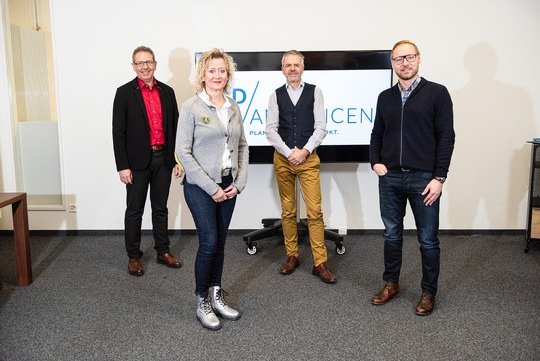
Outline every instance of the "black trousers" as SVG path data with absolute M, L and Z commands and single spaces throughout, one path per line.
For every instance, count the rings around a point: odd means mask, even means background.
M 154 152 L 149 167 L 143 170 L 132 170 L 133 178 L 133 183 L 126 185 L 127 195 L 127 205 L 125 215 L 125 244 L 127 253 L 129 258 L 140 258 L 143 253 L 140 249 L 141 237 L 141 229 L 142 219 L 149 186 L 150 188 L 150 198 L 152 213 L 152 219 L 153 235 L 155 242 L 155 249 L 159 255 L 169 252 L 170 241 L 168 235 L 168 212 L 167 203 L 171 181 L 172 169 L 167 166 L 165 160 L 165 152 L 161 151 L 159 152 Z

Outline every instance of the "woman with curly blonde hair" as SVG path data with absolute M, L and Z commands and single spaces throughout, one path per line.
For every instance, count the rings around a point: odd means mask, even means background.
M 211 49 L 203 54 L 197 65 L 195 86 L 198 93 L 182 104 L 177 134 L 176 151 L 185 170 L 184 189 L 184 196 L 193 218 L 197 231 L 199 243 L 195 264 L 195 270 L 197 305 L 197 317 L 204 327 L 215 330 L 222 327 L 218 315 L 226 319 L 236 320 L 240 317 L 240 313 L 225 303 L 221 281 L 223 269 L 225 243 L 237 196 L 243 189 L 247 181 L 248 161 L 248 145 L 245 138 L 241 113 L 237 103 L 227 95 L 235 67 L 233 59 L 221 49 Z

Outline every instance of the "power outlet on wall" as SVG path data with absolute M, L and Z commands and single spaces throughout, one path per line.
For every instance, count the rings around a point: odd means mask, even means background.
M 347 235 L 347 228 L 344 226 L 340 227 L 338 227 L 338 234 L 341 235 Z

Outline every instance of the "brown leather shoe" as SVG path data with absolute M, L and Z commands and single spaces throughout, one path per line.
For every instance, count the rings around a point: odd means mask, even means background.
M 299 265 L 299 261 L 298 257 L 294 256 L 289 256 L 284 264 L 281 265 L 280 270 L 279 270 L 281 274 L 287 275 L 292 273 Z
M 140 276 L 144 275 L 144 270 L 140 261 L 140 259 L 136 259 L 130 258 L 128 262 L 128 271 L 130 275 L 136 276 Z
M 157 263 L 163 264 L 171 268 L 181 268 L 182 264 L 170 253 L 165 253 L 157 256 Z
M 399 287 L 397 283 L 391 282 L 386 282 L 382 289 L 378 293 L 372 297 L 371 302 L 374 305 L 381 305 L 385 304 L 395 297 L 399 297 Z
M 422 292 L 422 294 L 418 303 L 416 306 L 415 312 L 417 315 L 424 316 L 431 314 L 433 311 L 435 303 L 435 295 L 426 292 Z
M 328 283 L 332 283 L 330 284 L 336 283 L 337 279 L 336 278 L 326 267 L 326 262 L 322 263 L 316 267 L 314 265 L 312 272 L 312 274 L 318 276 L 323 282 Z

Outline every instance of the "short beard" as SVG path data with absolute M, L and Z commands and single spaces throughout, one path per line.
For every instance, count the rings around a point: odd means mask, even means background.
M 405 78 L 406 77 L 401 77 L 398 73 L 398 78 L 402 80 L 407 81 L 413 78 L 418 74 L 418 70 L 417 70 L 409 76 Z

